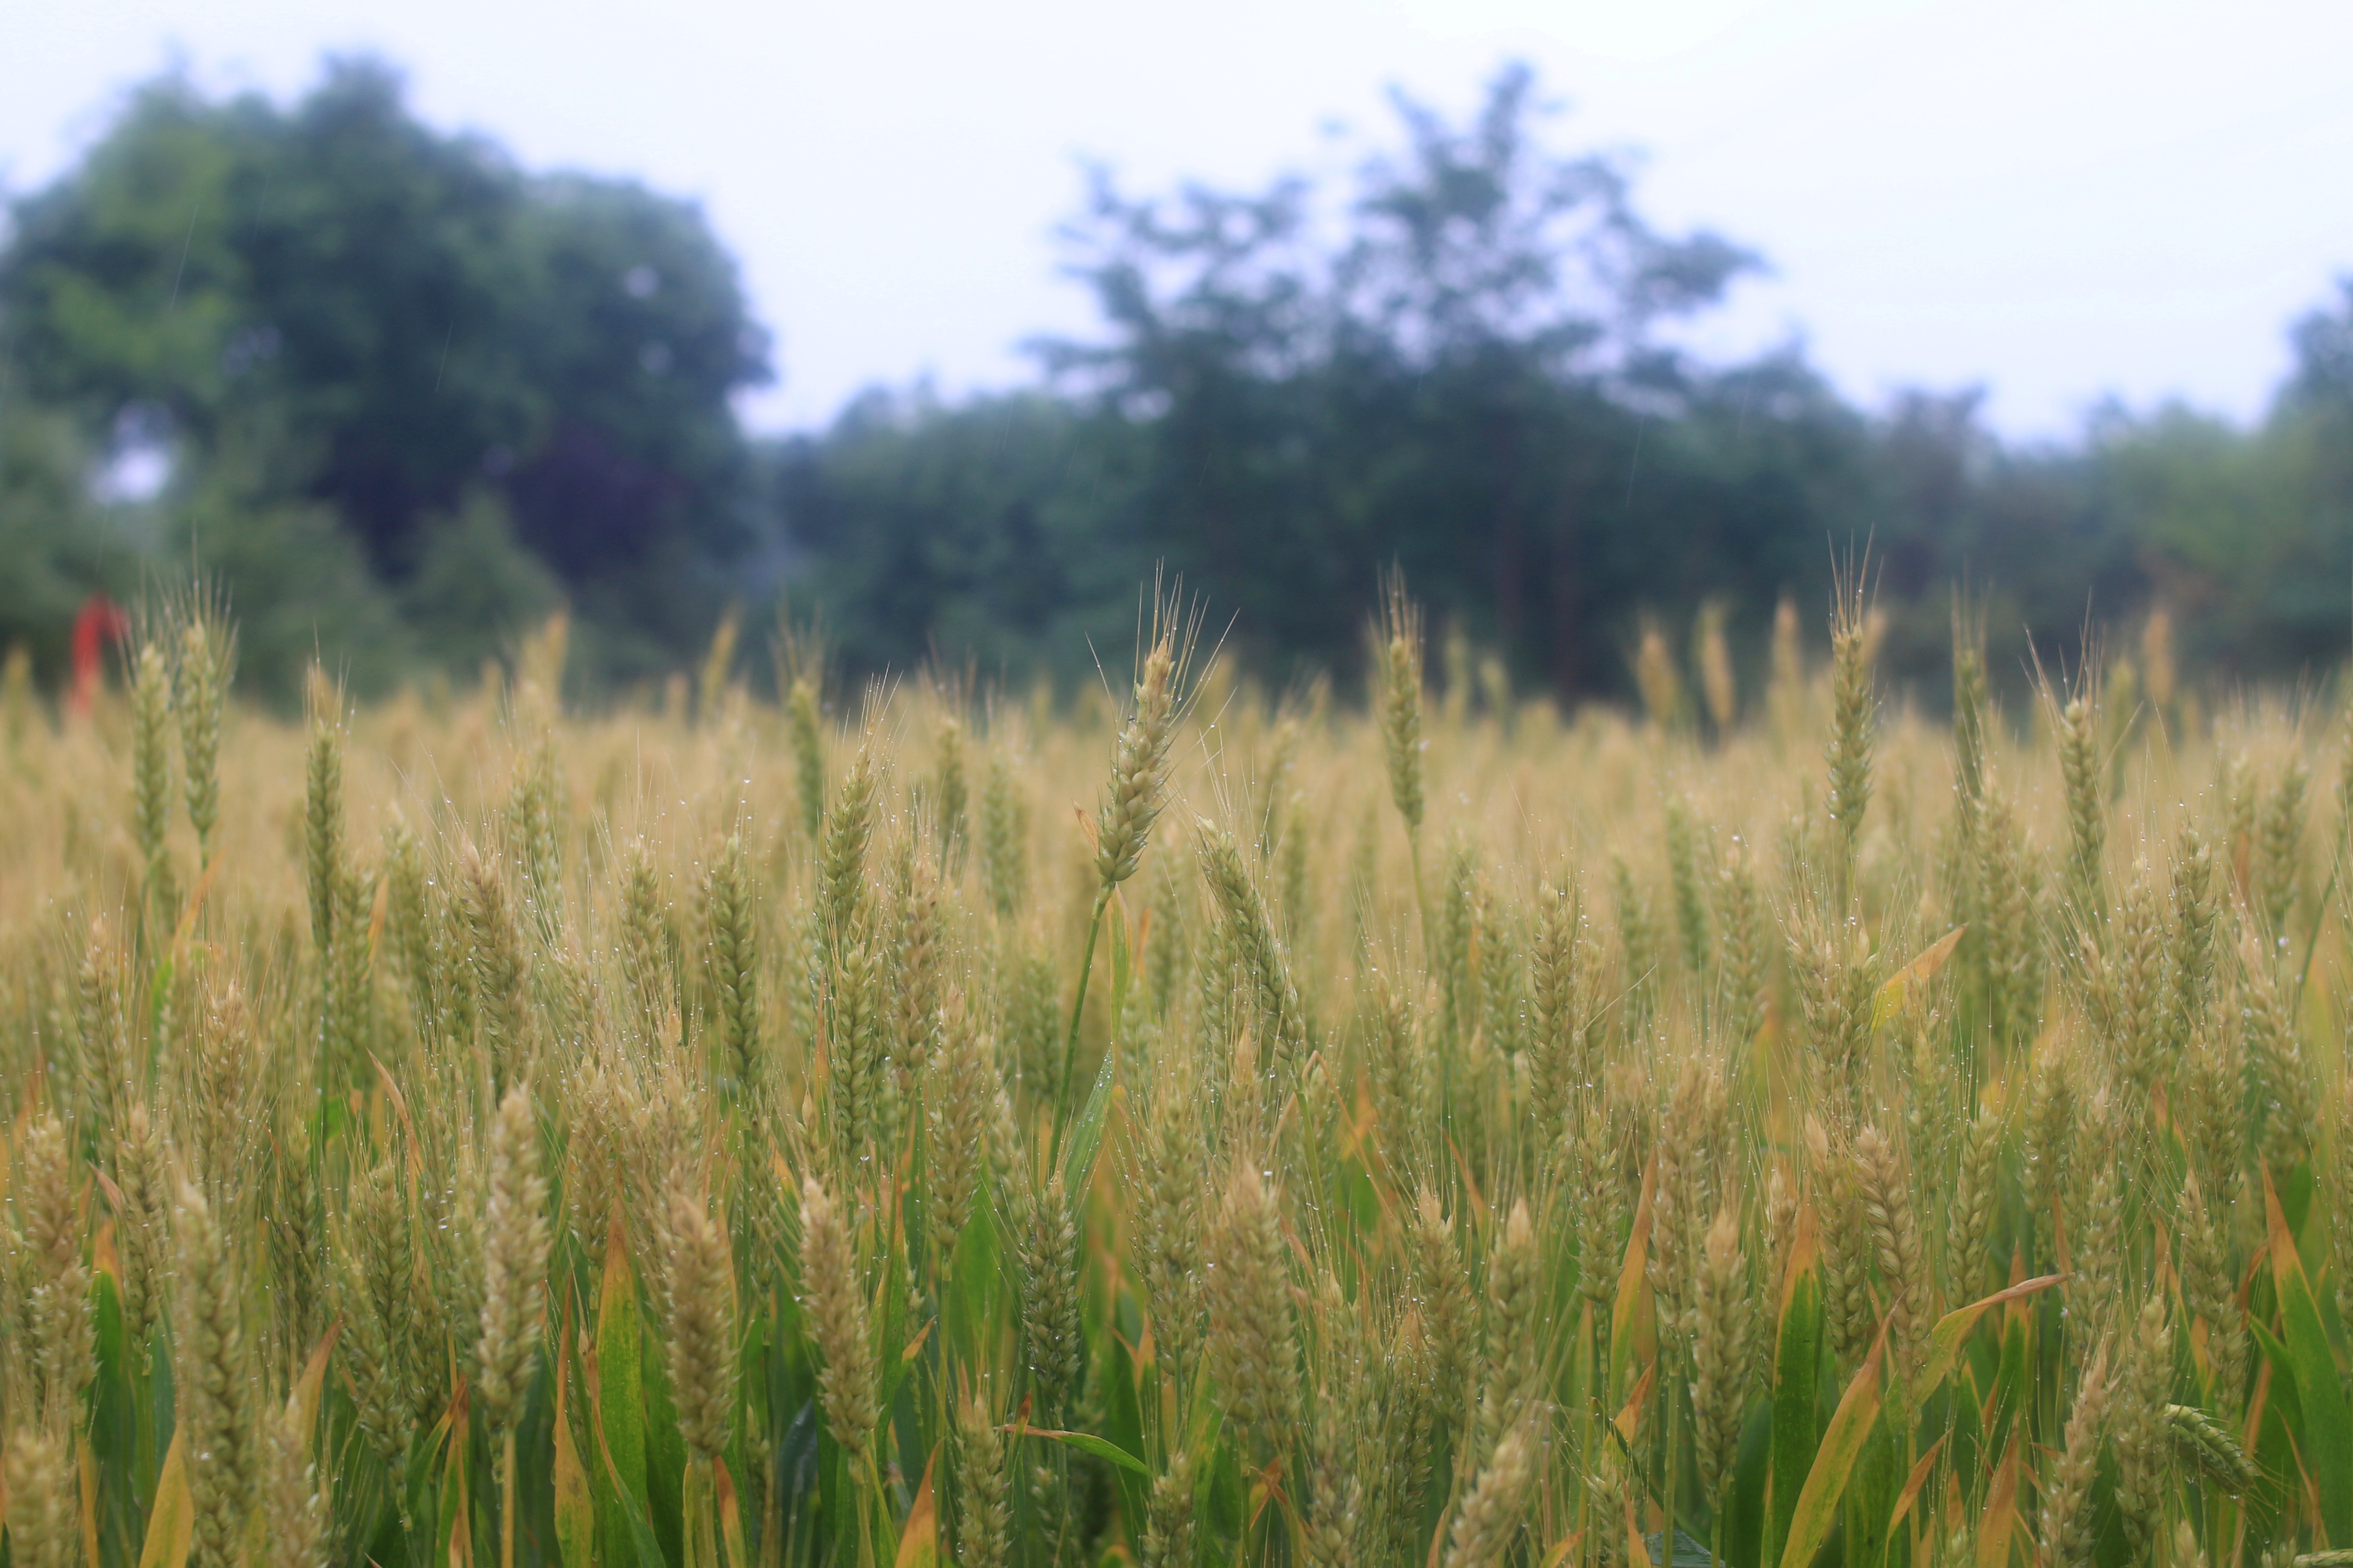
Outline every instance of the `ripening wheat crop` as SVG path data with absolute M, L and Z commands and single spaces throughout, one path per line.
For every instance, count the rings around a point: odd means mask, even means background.
M 923 679 L 842 691 L 807 640 L 782 648 L 776 707 L 731 683 L 724 652 L 663 710 L 565 711 L 559 621 L 489 690 L 355 710 L 322 673 L 296 724 L 235 702 L 233 628 L 196 599 L 156 615 L 97 711 L 55 726 L 16 681 L 0 736 L 1 1468 L 9 1563 L 922 1565 L 1670 1565 L 2270 1568 L 2353 1562 L 2353 1082 L 2346 1076 L 2348 751 L 2323 706 L 2244 700 L 2204 716 L 2154 656 L 2045 684 L 2027 711 L 1996 710 L 1971 616 L 1957 616 L 1953 723 L 1923 721 L 1875 682 L 1870 607 L 1841 589 L 1819 669 L 1785 610 L 1765 692 L 1740 693 L 1717 616 L 1703 620 L 1698 704 L 1655 625 L 1636 658 L 1651 718 L 1558 713 L 1452 650 L 1430 689 L 1420 616 L 1399 582 L 1375 616 L 1363 708 L 1313 687 L 1269 702 L 1198 641 L 1187 606 L 1155 602 L 1117 694 L 1051 705 Z

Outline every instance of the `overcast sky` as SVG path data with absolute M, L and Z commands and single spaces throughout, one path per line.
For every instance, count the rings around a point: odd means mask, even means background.
M 1574 111 L 1554 128 L 1558 144 L 1643 149 L 1638 202 L 1663 227 L 1705 224 L 1761 249 L 1774 266 L 1704 330 L 1703 346 L 1725 355 L 1799 337 L 1848 394 L 1873 404 L 1898 384 L 1988 384 L 1993 422 L 2012 436 L 2065 436 L 2104 392 L 2140 407 L 2171 395 L 2242 418 L 2255 416 L 2286 364 L 2283 331 L 2353 263 L 2353 5 L 2139 0 L 1195 0 L 1185 7 L 1062 0 L 867 0 L 864 4 L 470 0 L 8 0 L 0 59 L 0 185 L 18 193 L 53 178 L 103 127 L 126 88 L 178 58 L 207 86 L 298 92 L 329 50 L 375 49 L 404 67 L 426 119 L 492 134 L 528 165 L 628 174 L 702 201 L 778 342 L 782 383 L 747 405 L 762 427 L 818 424 L 861 385 L 932 374 L 949 392 L 1027 379 L 1023 336 L 1091 325 L 1090 300 L 1056 275 L 1051 228 L 1076 203 L 1081 159 L 1105 160 L 1139 191 L 1187 176 L 1250 186 L 1286 168 L 1331 161 L 1330 123 L 1385 137 L 1389 84 L 1461 113 L 1502 59 L 1525 57 Z

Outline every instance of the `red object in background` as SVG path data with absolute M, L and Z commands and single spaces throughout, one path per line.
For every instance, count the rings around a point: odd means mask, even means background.
M 72 675 L 68 701 L 69 712 L 77 715 L 88 714 L 102 680 L 104 651 L 108 644 L 121 641 L 130 630 L 127 614 L 102 593 L 92 593 L 80 607 L 74 621 L 71 644 Z

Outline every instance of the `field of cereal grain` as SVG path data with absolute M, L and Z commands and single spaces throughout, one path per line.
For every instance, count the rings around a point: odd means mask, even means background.
M 1719 643 L 1683 670 L 1655 633 L 1636 653 L 1648 717 L 1515 699 L 1500 679 L 1434 681 L 1406 584 L 1374 616 L 1365 702 L 1312 685 L 1273 700 L 1237 678 L 1174 596 L 1146 610 L 1132 667 L 1073 706 L 922 676 L 843 691 L 807 639 L 778 649 L 780 702 L 755 699 L 722 661 L 663 710 L 565 711 L 560 620 L 477 693 L 353 710 L 322 672 L 299 725 L 229 700 L 234 627 L 195 600 L 148 617 L 121 690 L 58 722 L 13 685 L 0 767 L 0 1080 L 6 1089 L 0 1373 L 10 1564 L 587 1563 L 1480 1565 L 2280 1565 L 2353 1548 L 2353 1411 L 2342 1369 L 2353 1297 L 2353 1108 L 2345 1074 L 2347 747 L 2322 703 L 2193 701 L 2151 644 L 2099 684 L 2051 674 L 2030 712 L 1994 710 L 1971 616 L 1957 614 L 1953 721 L 1929 722 L 1874 683 L 1869 605 L 1837 590 L 1820 668 L 1786 608 L 1768 682 L 1744 700 Z

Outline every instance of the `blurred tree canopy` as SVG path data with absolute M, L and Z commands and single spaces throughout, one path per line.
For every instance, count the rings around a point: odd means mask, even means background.
M 1663 235 L 1640 217 L 1622 162 L 1550 149 L 1547 109 L 1525 68 L 1507 68 L 1464 125 L 1398 95 L 1399 149 L 1366 155 L 1345 193 L 1293 176 L 1245 194 L 1188 185 L 1163 197 L 1130 196 L 1100 170 L 1064 236 L 1071 274 L 1094 294 L 1105 330 L 1093 342 L 1038 341 L 1041 390 L 949 406 L 926 397 L 868 396 L 824 433 L 773 447 L 778 507 L 801 562 L 795 591 L 823 612 L 853 665 L 902 664 L 937 644 L 1017 669 L 1129 624 L 1137 574 L 1163 560 L 1234 619 L 1230 646 L 1270 678 L 1353 662 L 1377 572 L 1395 562 L 1436 616 L 1531 683 L 1566 693 L 1628 695 L 1629 654 L 1643 614 L 1685 619 L 1715 600 L 1756 664 L 1778 599 L 1824 605 L 1833 553 L 1867 545 L 1888 617 L 1887 668 L 1936 700 L 1948 653 L 1948 590 L 1967 581 L 1988 605 L 1996 664 L 2021 686 L 2030 647 L 2072 668 L 2087 618 L 2116 626 L 2166 603 L 2188 656 L 2228 678 L 2291 676 L 2344 657 L 2353 601 L 2353 294 L 2295 329 L 2300 368 L 2273 416 L 2250 432 L 2177 408 L 2102 412 L 2077 445 L 2008 449 L 1984 429 L 1979 392 L 1903 394 L 1875 415 L 1844 404 L 1792 346 L 1746 364 L 1706 365 L 1676 346 L 1675 324 L 1715 305 L 1759 258 L 1716 234 Z
M 1130 616 L 1137 565 L 1162 559 L 1234 619 L 1239 650 L 1271 669 L 1350 657 L 1381 568 L 1399 563 L 1419 592 L 1535 679 L 1576 690 L 1615 686 L 1630 608 L 1819 576 L 1824 534 L 1862 530 L 1865 429 L 1793 354 L 1711 374 L 1660 339 L 1660 326 L 1709 306 L 1757 258 L 1715 235 L 1662 236 L 1633 210 L 1626 169 L 1606 157 L 1552 155 L 1536 135 L 1544 111 L 1527 71 L 1499 75 L 1474 122 L 1461 129 L 1399 96 L 1406 150 L 1367 158 L 1345 205 L 1297 177 L 1244 195 L 1190 186 L 1167 198 L 1131 198 L 1098 171 L 1085 211 L 1065 230 L 1071 270 L 1097 298 L 1109 333 L 1103 342 L 1038 342 L 1052 394 L 958 409 L 872 399 L 786 455 L 786 515 L 812 560 L 811 588 L 849 653 L 870 657 L 968 616 L 973 563 L 1013 561 L 1025 611 L 1002 618 L 1008 628 L 1059 618 L 1102 628 Z M 1101 542 L 1092 555 L 1060 545 L 1077 530 Z M 1016 640 L 997 638 L 984 652 L 1018 658 Z
M 2292 677 L 2341 660 L 2353 630 L 2353 279 L 2291 330 L 2296 367 L 2265 418 L 2245 428 L 2177 407 L 2101 410 L 2070 443 L 2008 447 L 1986 431 L 1977 391 L 1911 391 L 1870 412 L 1843 402 L 1793 344 L 1745 363 L 1710 364 L 1684 350 L 1684 329 L 1763 262 L 1721 235 L 1664 233 L 1641 217 L 1628 161 L 1554 145 L 1555 112 L 1525 68 L 1504 68 L 1464 122 L 1398 95 L 1395 136 L 1365 151 L 1346 180 L 1135 195 L 1098 169 L 1061 237 L 1066 270 L 1100 308 L 1095 336 L 1034 342 L 1036 385 L 945 401 L 925 386 L 866 393 L 821 431 L 748 438 L 730 398 L 772 374 L 732 262 L 696 207 L 622 181 L 522 173 L 491 142 L 420 125 L 381 62 L 341 60 L 297 103 L 207 100 L 178 78 L 142 89 L 77 169 L 13 205 L 0 273 L 0 642 L 27 641 L 54 678 L 72 610 L 93 587 L 125 596 L 200 564 L 231 593 L 258 682 L 282 694 L 315 648 L 367 688 L 481 662 L 559 604 L 574 607 L 578 674 L 605 686 L 685 665 L 731 600 L 754 618 L 817 615 L 846 674 L 920 663 L 1091 679 L 1092 653 L 1128 640 L 1140 584 L 1162 563 L 1206 597 L 1232 649 L 1269 680 L 1355 665 L 1377 572 L 1394 562 L 1450 634 L 1499 656 L 1522 687 L 1622 697 L 1641 616 L 1683 624 L 1714 603 L 1753 667 L 1779 598 L 1822 606 L 1832 554 L 1866 542 L 1888 617 L 1886 668 L 1935 700 L 1947 657 L 1948 590 L 1966 581 L 1988 607 L 1996 670 L 2021 679 L 2031 648 L 2071 665 L 2084 626 L 2169 608 L 2185 665 L 2229 679 Z M 169 483 L 144 500 L 128 477 L 168 455 Z
M 201 517 L 198 553 L 229 566 L 244 613 L 312 615 L 306 582 L 343 583 L 396 610 L 375 647 L 353 650 L 363 667 L 483 641 L 480 621 L 454 615 L 434 585 L 488 577 L 509 591 L 493 621 L 543 613 L 560 593 L 579 605 L 615 668 L 654 668 L 691 649 L 714 609 L 720 567 L 756 542 L 746 500 L 750 452 L 728 404 L 732 392 L 768 377 L 767 338 L 750 320 L 733 263 L 693 206 L 619 181 L 524 175 L 484 141 L 436 134 L 407 114 L 397 78 L 378 61 L 332 61 L 321 84 L 287 111 L 256 96 L 212 104 L 177 79 L 145 88 L 77 171 L 16 205 L 0 270 L 0 316 L 22 394 L 71 417 L 94 450 L 166 447 L 175 459 L 169 510 L 184 523 Z M 259 556 L 302 551 L 257 604 Z M 292 519 L 326 517 L 324 534 Z

